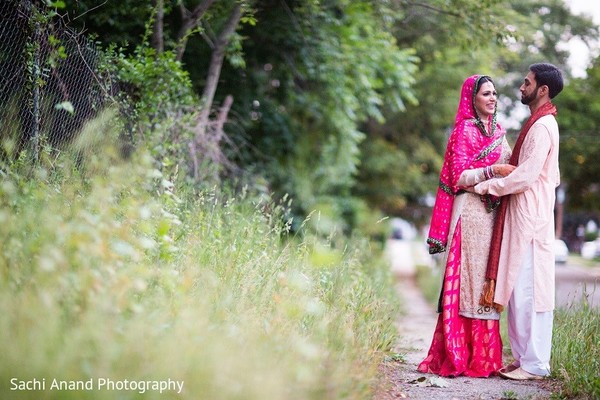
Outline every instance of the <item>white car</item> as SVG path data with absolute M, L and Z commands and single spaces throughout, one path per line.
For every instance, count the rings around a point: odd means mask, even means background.
M 569 252 L 568 248 L 564 241 L 559 239 L 556 239 L 554 244 L 555 262 L 559 264 L 564 264 L 566 263 L 568 258 Z
M 600 239 L 597 239 L 593 241 L 584 242 L 581 249 L 581 256 L 585 259 L 586 259 L 590 260 L 600 256 Z

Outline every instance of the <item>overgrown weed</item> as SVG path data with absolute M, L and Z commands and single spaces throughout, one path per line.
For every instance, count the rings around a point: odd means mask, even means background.
M 87 159 L 86 174 L 60 157 L 52 161 L 63 163 L 58 171 L 41 165 L 33 177 L 7 173 L 0 186 L 0 341 L 4 350 L 0 367 L 1 398 L 69 399 L 155 398 L 200 399 L 272 399 L 369 398 L 378 365 L 396 337 L 393 322 L 397 306 L 389 271 L 363 238 L 321 237 L 308 231 L 296 236 L 290 234 L 285 201 L 277 203 L 249 192 L 227 197 L 217 190 L 199 192 L 167 181 L 144 154 L 137 154 L 125 163 L 113 151 Z M 22 381 L 31 379 L 86 380 L 104 378 L 119 380 L 184 380 L 183 393 L 127 390 L 57 391 L 15 391 L 11 379 Z

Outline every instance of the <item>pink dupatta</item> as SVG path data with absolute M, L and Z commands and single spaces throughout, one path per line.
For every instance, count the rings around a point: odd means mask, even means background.
M 451 220 L 452 209 L 455 196 L 460 193 L 461 189 L 457 184 L 462 172 L 468 169 L 484 167 L 494 164 L 499 158 L 502 152 L 502 142 L 506 131 L 496 122 L 495 113 L 491 123 L 495 125 L 495 130 L 487 129 L 494 133 L 489 137 L 482 130 L 482 125 L 475 111 L 474 105 L 475 89 L 479 80 L 485 76 L 479 75 L 472 75 L 464 81 L 453 130 L 449 138 L 442 168 L 427 241 L 430 254 L 444 252 L 446 249 Z M 486 194 L 482 199 L 490 211 L 498 205 L 498 199 Z

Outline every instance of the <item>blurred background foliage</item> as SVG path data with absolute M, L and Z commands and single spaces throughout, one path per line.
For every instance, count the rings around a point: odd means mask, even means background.
M 377 221 L 382 215 L 403 217 L 421 226 L 429 218 L 428 194 L 434 193 L 446 139 L 453 120 L 461 82 L 472 73 L 489 74 L 494 78 L 500 95 L 501 122 L 507 127 L 512 142 L 528 112 L 519 102 L 518 87 L 531 62 L 548 61 L 562 68 L 568 83 L 557 101 L 562 138 L 561 163 L 567 195 L 566 212 L 599 213 L 598 163 L 592 162 L 600 146 L 594 139 L 597 115 L 594 89 L 598 84 L 598 63 L 592 62 L 585 78 L 572 78 L 568 64 L 569 51 L 565 43 L 575 37 L 594 47 L 599 30 L 589 17 L 574 15 L 562 0 L 477 1 L 473 0 L 384 1 L 316 0 L 202 0 L 126 0 L 116 3 L 97 0 L 67 0 L 60 12 L 68 16 L 70 26 L 92 36 L 111 51 L 121 83 L 132 93 L 144 115 L 155 117 L 140 129 L 166 175 L 178 174 L 198 185 L 211 185 L 215 182 L 246 183 L 278 197 L 288 194 L 293 200 L 294 230 L 307 214 L 315 210 L 344 232 L 353 232 L 366 217 Z M 214 143 L 219 155 L 203 159 L 190 158 L 189 141 L 201 141 L 194 113 L 216 112 L 229 95 L 234 99 L 223 126 L 225 138 Z M 213 61 L 224 39 L 223 62 L 215 72 Z M 229 36 L 222 35 L 229 22 L 236 25 Z M 206 89 L 216 83 L 213 93 Z

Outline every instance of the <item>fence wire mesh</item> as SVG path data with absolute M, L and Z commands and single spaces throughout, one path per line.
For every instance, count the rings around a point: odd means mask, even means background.
M 124 111 L 124 105 L 116 100 L 117 87 L 101 69 L 101 54 L 93 42 L 67 27 L 61 19 L 29 0 L 1 0 L 0 5 L 0 121 L 0 157 L 5 160 L 15 159 L 27 150 L 37 161 L 43 148 L 58 150 L 65 149 L 77 139 L 86 123 L 97 116 L 107 107 L 112 106 Z

